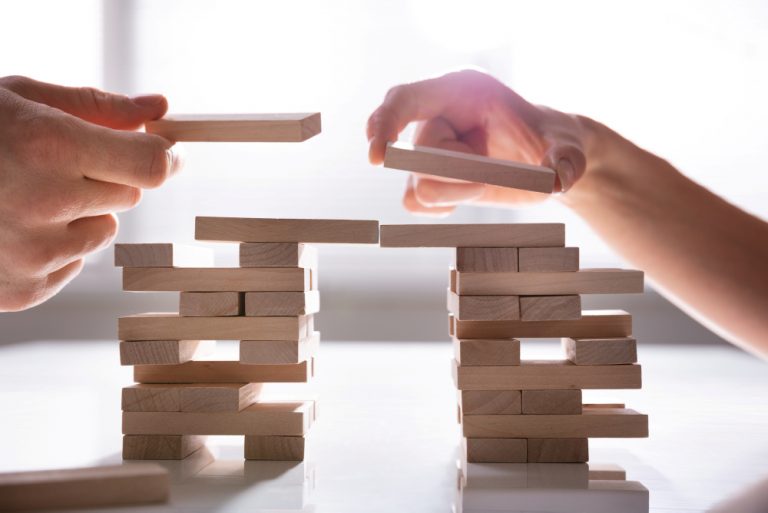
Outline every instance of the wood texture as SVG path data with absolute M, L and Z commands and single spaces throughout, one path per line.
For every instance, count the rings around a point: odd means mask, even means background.
M 520 296 L 460 296 L 450 291 L 450 288 L 447 292 L 447 309 L 457 318 L 461 320 L 493 321 L 498 320 L 519 320 L 521 311 L 520 306 Z
M 152 364 L 159 365 L 184 363 L 193 359 L 212 354 L 217 344 L 214 340 L 147 340 L 145 341 L 121 341 L 119 345 L 121 365 L 135 365 Z
M 318 291 L 309 291 L 307 292 L 250 292 L 245 294 L 245 306 L 244 313 L 248 316 L 296 316 L 311 315 L 320 311 L 320 296 Z
M 311 333 L 311 316 L 289 317 L 183 317 L 173 313 L 147 313 L 118 318 L 118 338 L 122 340 L 160 340 L 171 339 L 184 340 L 196 337 L 214 340 L 297 340 Z
M 518 272 L 518 248 L 490 247 L 475 248 L 471 247 L 460 247 L 456 249 L 456 270 L 463 272 Z
M 626 480 L 626 470 L 618 465 L 614 464 L 603 464 L 589 463 L 589 480 L 617 480 L 619 481 Z
M 518 253 L 518 272 L 574 272 L 579 270 L 579 247 L 553 247 L 551 248 L 519 248 Z
M 320 341 L 320 332 L 315 332 L 310 336 L 297 341 L 261 341 L 241 340 L 239 346 L 239 363 L 250 365 L 281 364 L 293 364 L 306 361 L 316 355 Z
M 466 438 L 466 460 L 470 463 L 525 463 L 527 460 L 527 440 L 523 438 Z
M 196 292 L 241 291 L 303 291 L 311 289 L 311 271 L 306 268 L 123 268 L 123 291 L 191 291 Z
M 453 268 L 449 268 L 449 287 L 448 287 L 450 291 L 455 293 L 456 291 L 456 281 L 457 271 Z
M 259 243 L 241 243 L 239 247 L 239 266 L 244 267 L 302 267 L 317 268 L 318 254 L 317 248 L 302 243 L 292 242 L 263 242 Z
M 171 243 L 116 243 L 114 250 L 114 265 L 118 267 L 207 267 L 214 265 L 214 254 L 211 249 L 197 246 L 190 246 Z
M 579 389 L 563 389 L 559 390 L 522 390 L 522 414 L 535 415 L 543 414 L 550 415 L 573 415 L 582 413 L 582 391 Z
M 581 319 L 561 321 L 478 321 L 458 320 L 453 317 L 453 335 L 460 339 L 526 338 L 556 338 L 563 337 L 586 338 L 600 338 L 623 337 L 631 335 L 632 331 L 632 316 L 626 312 L 619 310 L 584 310 Z
M 517 162 L 491 158 L 485 156 L 430 147 L 418 146 L 403 142 L 394 142 L 388 144 L 385 154 L 384 167 L 473 182 L 538 192 L 552 193 L 555 181 L 555 172 L 549 168 Z
M 490 365 L 499 366 L 520 365 L 520 341 L 516 339 L 466 339 L 462 340 L 453 338 L 455 359 L 463 366 L 483 366 Z
M 145 126 L 148 133 L 154 133 L 172 141 L 207 142 L 302 142 L 320 133 L 321 129 L 321 113 L 271 113 L 269 114 L 184 114 L 170 115 L 158 120 L 146 122 Z
M 637 347 L 636 340 L 631 337 L 620 337 L 622 338 L 584 339 L 562 338 L 562 344 L 568 360 L 577 365 L 605 365 L 628 364 L 637 362 Z
M 460 390 L 459 393 L 461 411 L 468 415 L 477 414 L 496 414 L 513 415 L 522 413 L 522 396 L 520 390 L 494 390 L 490 391 L 482 390 Z
M 560 222 L 551 224 L 428 224 L 382 225 L 380 247 L 473 247 L 564 246 L 565 228 Z
M 258 436 L 248 435 L 244 437 L 244 456 L 246 460 L 279 461 L 303 461 L 305 453 L 305 437 L 301 436 Z
M 643 293 L 643 272 L 634 270 L 608 269 L 586 269 L 576 272 L 520 272 L 498 273 L 457 273 L 457 292 L 462 295 L 557 295 Z
M 201 240 L 240 242 L 296 242 L 319 243 L 348 243 L 375 244 L 379 242 L 379 225 L 377 220 L 339 220 L 317 219 L 276 219 L 220 217 L 196 217 L 195 238 Z
M 262 390 L 262 383 L 167 383 L 139 384 L 128 387 L 122 388 L 122 411 L 143 412 L 175 412 L 182 411 L 195 412 L 240 411 L 254 402 L 259 396 Z
M 583 463 L 589 461 L 588 438 L 553 438 L 547 439 L 529 438 L 527 441 L 527 459 L 528 463 Z
M 208 316 L 212 317 L 223 316 L 238 316 L 243 314 L 244 310 L 244 300 L 242 292 L 180 292 L 179 315 L 184 316 Z
M 561 296 L 524 296 L 520 297 L 520 319 L 523 321 L 545 321 L 568 320 L 577 320 L 581 318 L 582 308 L 581 297 L 578 295 L 565 295 Z M 510 296 L 461 296 L 464 297 L 477 297 L 492 298 L 494 297 L 505 298 Z
M 144 365 L 134 367 L 134 380 L 138 383 L 259 383 L 282 382 L 307 382 L 311 377 L 311 364 L 306 361 L 296 364 L 264 365 L 248 365 L 233 361 L 193 361 L 178 365 L 166 365 L 162 366 Z
M 182 460 L 205 445 L 206 437 L 195 435 L 123 435 L 123 442 L 122 459 L 127 460 Z

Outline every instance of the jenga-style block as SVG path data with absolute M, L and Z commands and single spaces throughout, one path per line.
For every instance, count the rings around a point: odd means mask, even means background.
M 449 272 L 449 288 L 450 292 L 456 293 L 456 279 L 457 273 L 456 269 L 450 267 Z
M 555 295 L 643 293 L 643 272 L 635 270 L 607 269 L 586 269 L 576 272 L 518 272 L 496 273 L 477 273 L 457 272 L 457 292 L 461 295 Z
M 179 315 L 184 316 L 205 316 L 209 317 L 232 316 L 236 316 L 243 315 L 244 302 L 243 293 L 239 292 L 180 292 Z
M 492 365 L 497 366 L 520 365 L 520 341 L 516 339 L 468 339 L 462 340 L 453 338 L 455 359 L 463 366 L 479 366 Z
M 465 438 L 466 450 L 466 460 L 470 463 L 525 463 L 527 460 L 527 440 L 523 438 Z
M 518 272 L 518 248 L 490 247 L 479 248 L 467 247 L 460 247 L 456 249 L 456 270 L 463 272 Z
M 170 482 L 168 471 L 159 465 L 147 463 L 133 463 L 121 465 L 68 469 L 5 473 L 0 474 L 0 511 L 60 510 L 65 509 L 122 506 L 164 502 L 168 500 Z
M 552 194 L 555 181 L 555 172 L 549 168 L 524 163 L 492 158 L 480 155 L 422 146 L 417 146 L 404 142 L 393 142 L 388 144 L 385 154 L 383 167 L 461 180 Z
M 122 340 L 159 340 L 172 339 L 185 340 L 194 337 L 202 337 L 213 340 L 297 340 L 311 333 L 311 316 L 287 317 L 183 317 L 173 313 L 146 313 L 118 318 L 118 337 Z
M 193 361 L 178 365 L 142 365 L 134 367 L 134 380 L 138 383 L 249 383 L 307 382 L 312 376 L 310 360 L 295 364 L 263 365 L 249 365 L 234 361 Z
M 584 310 L 581 319 L 575 320 L 545 321 L 485 321 L 457 320 L 454 316 L 450 317 L 452 324 L 450 328 L 453 335 L 460 339 L 531 338 L 557 338 L 561 337 L 594 338 L 626 337 L 632 334 L 632 316 L 626 312 L 619 310 Z
M 529 438 L 527 441 L 527 459 L 528 463 L 582 463 L 589 461 L 588 438 Z
M 159 120 L 149 121 L 145 124 L 147 132 L 159 135 L 171 141 L 200 142 L 302 142 L 320 133 L 321 129 L 321 113 L 269 113 L 267 114 L 181 114 L 169 115 Z
M 170 243 L 116 243 L 114 251 L 114 265 L 118 267 L 131 267 L 135 268 L 152 267 L 208 267 L 214 265 L 214 252 L 208 248 Z
M 522 396 L 520 390 L 460 390 L 459 393 L 461 411 L 468 415 L 475 414 L 498 414 L 513 415 L 522 413 Z
M 289 219 L 240 218 L 228 217 L 196 217 L 195 230 L 195 239 L 200 240 L 239 242 L 295 242 L 318 243 L 346 243 L 375 244 L 379 242 L 379 221 L 370 220 Z
M 244 437 L 244 456 L 246 460 L 279 461 L 303 461 L 305 453 L 305 437 L 301 436 L 264 436 L 248 435 Z
M 523 245 L 532 247 L 547 246 L 563 246 L 565 238 L 564 223 L 540 224 L 428 224 L 382 225 L 380 247 L 515 247 Z
M 491 321 L 500 320 L 520 320 L 520 300 L 519 296 L 460 296 L 448 290 L 447 297 L 447 304 L 448 310 L 457 318 L 463 320 Z
M 564 295 L 562 296 L 524 296 L 520 297 L 520 319 L 524 321 L 576 320 L 581 319 L 581 297 L 578 295 Z M 464 297 L 479 297 L 490 298 L 494 297 L 505 298 L 510 296 L 461 296 Z
M 206 437 L 195 435 L 124 435 L 122 456 L 123 460 L 182 460 L 205 445 Z
M 254 402 L 260 395 L 262 388 L 262 383 L 213 383 L 197 382 L 195 383 L 152 383 L 138 384 L 123 388 L 122 393 L 122 407 L 123 411 L 144 412 L 165 412 L 184 411 L 195 412 L 240 411 Z
M 522 414 L 540 414 L 557 415 L 582 414 L 582 391 L 579 389 L 563 389 L 559 390 L 522 390 Z
M 303 291 L 312 289 L 311 269 L 297 268 L 123 268 L 123 291 L 197 291 L 202 292 L 235 291 L 245 292 L 252 291 Z
M 144 340 L 142 341 L 121 341 L 119 345 L 121 365 L 136 365 L 151 364 L 158 365 L 183 363 L 193 359 L 212 354 L 217 344 L 214 340 Z
M 239 266 L 244 267 L 309 267 L 313 268 L 317 267 L 318 257 L 317 248 L 298 242 L 258 242 L 256 243 L 241 243 L 239 247 Z
M 614 480 L 621 481 L 626 480 L 626 470 L 618 465 L 614 464 L 598 463 L 589 463 L 589 480 Z
M 553 247 L 551 248 L 518 248 L 518 272 L 574 272 L 579 270 L 579 247 Z
M 636 340 L 631 337 L 623 337 L 619 338 L 604 338 L 600 339 L 594 338 L 584 338 L 576 339 L 563 337 L 562 342 L 567 358 L 576 365 L 610 365 L 635 363 L 637 359 L 637 347 Z
M 245 315 L 250 316 L 295 316 L 310 315 L 316 313 L 320 310 L 320 296 L 318 291 L 309 291 L 307 292 L 250 292 L 245 294 Z
M 241 340 L 239 346 L 239 363 L 251 365 L 280 364 L 294 364 L 309 360 L 315 355 L 319 347 L 320 339 L 320 332 L 314 332 L 311 336 L 303 338 L 297 341 L 263 341 Z

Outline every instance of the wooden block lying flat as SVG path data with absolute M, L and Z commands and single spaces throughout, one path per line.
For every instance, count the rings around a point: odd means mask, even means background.
M 583 463 L 589 461 L 588 438 L 561 438 L 541 439 L 529 438 L 527 441 L 527 461 L 530 463 Z
M 319 243 L 348 243 L 375 244 L 379 242 L 379 221 L 370 220 L 288 219 L 241 218 L 227 217 L 196 217 L 195 239 L 201 240 L 240 242 L 296 242 Z
M 289 317 L 184 317 L 171 313 L 148 313 L 118 318 L 118 337 L 122 340 L 159 340 L 172 339 L 185 340 L 194 337 L 202 337 L 213 340 L 298 340 L 310 333 L 311 316 Z
M 626 312 L 619 310 L 587 310 L 582 312 L 582 319 L 559 321 L 481 321 L 459 320 L 452 316 L 452 334 L 460 339 L 471 339 L 520 338 L 553 338 L 564 337 L 587 338 L 601 338 L 624 337 L 631 335 L 632 331 L 632 316 Z
M 447 309 L 457 318 L 463 320 L 493 321 L 498 320 L 520 320 L 520 300 L 519 296 L 460 296 L 448 290 L 447 299 Z
M 589 480 L 616 480 L 621 481 L 626 480 L 626 470 L 615 464 L 611 464 L 589 463 Z
M 239 346 L 239 357 L 240 363 L 250 365 L 281 364 L 294 364 L 309 360 L 315 355 L 319 347 L 320 339 L 320 332 L 315 332 L 310 336 L 297 341 L 263 341 L 241 340 Z
M 427 224 L 381 225 L 381 247 L 509 247 L 528 246 L 532 247 L 547 246 L 564 246 L 565 230 L 564 224 Z
M 581 297 L 578 295 L 565 295 L 563 296 L 526 296 L 520 297 L 520 319 L 524 321 L 576 320 L 581 319 Z M 465 297 L 510 297 L 508 296 L 461 296 Z
M 463 272 L 518 272 L 518 248 L 488 247 L 482 248 L 462 247 L 456 248 L 456 270 Z
M 565 389 L 561 390 L 522 390 L 522 414 L 542 414 L 557 415 L 582 414 L 582 391 L 579 389 Z
M 214 252 L 208 248 L 170 243 L 140 243 L 136 244 L 116 243 L 114 253 L 114 264 L 118 267 L 207 267 L 214 265 Z
M 301 436 L 255 436 L 251 435 L 244 437 L 244 456 L 246 460 L 279 461 L 303 461 L 305 452 L 305 437 Z
M 143 412 L 171 412 L 186 411 L 193 412 L 240 411 L 254 402 L 260 395 L 262 388 L 261 383 L 201 383 L 157 384 L 139 384 L 128 387 L 122 388 L 122 411 Z
M 282 382 L 307 382 L 311 377 L 311 364 L 306 361 L 296 364 L 264 365 L 248 365 L 233 361 L 193 361 L 182 364 L 158 366 L 150 365 L 134 366 L 134 380 L 138 383 L 259 383 Z
M 520 390 L 501 390 L 497 391 L 473 390 L 460 390 L 459 393 L 461 411 L 468 415 L 475 414 L 496 414 L 513 415 L 522 413 L 522 402 Z
M 454 352 L 456 361 L 463 366 L 479 366 L 492 365 L 497 366 L 520 365 L 520 341 L 516 339 L 469 339 L 461 340 L 454 337 Z
M 146 340 L 144 341 L 121 341 L 119 346 L 120 350 L 120 359 L 121 365 L 134 365 L 153 364 L 158 365 L 183 363 L 199 357 L 212 354 L 215 349 L 217 343 L 213 340 Z
M 454 372 L 459 390 L 554 390 L 577 389 L 641 389 L 641 366 L 637 364 L 616 366 L 612 365 L 600 366 L 576 366 L 567 361 L 547 361 L 523 360 L 519 366 L 467 366 L 454 364 Z
M 518 272 L 574 272 L 579 270 L 579 247 L 553 247 L 551 248 L 519 248 L 518 253 Z
M 276 113 L 274 114 L 180 114 L 167 116 L 161 119 L 145 123 L 147 133 L 154 133 L 172 141 L 207 142 L 302 142 L 320 133 L 321 129 L 321 113 Z
M 630 336 L 621 338 L 585 339 L 562 338 L 562 344 L 568 359 L 576 365 L 599 365 L 628 364 L 637 362 L 637 348 L 636 340 Z
M 123 290 L 130 291 L 194 291 L 205 292 L 228 291 L 303 291 L 311 289 L 311 271 L 305 268 L 123 268 Z
M 250 292 L 245 294 L 245 308 L 244 313 L 248 316 L 296 316 L 311 315 L 320 311 L 320 297 L 318 291 L 309 291 L 307 292 Z
M 7 473 L 0 474 L 0 511 L 58 510 L 63 509 L 118 506 L 164 502 L 168 500 L 170 483 L 168 471 L 157 464 L 143 463 L 134 463 L 123 465 L 42 471 Z
M 182 460 L 205 445 L 206 437 L 195 435 L 124 435 L 122 456 L 124 460 Z
M 466 438 L 466 458 L 469 463 L 525 463 L 527 460 L 527 440 L 523 438 Z
M 263 242 L 259 243 L 241 243 L 239 249 L 239 266 L 244 267 L 316 267 L 318 260 L 317 248 L 302 243 L 292 242 Z
M 212 317 L 225 316 L 236 316 L 243 315 L 244 300 L 242 292 L 180 292 L 179 315 L 184 316 L 208 316 Z
M 388 143 L 383 167 L 474 182 L 552 194 L 555 181 L 555 172 L 549 168 L 522 163 L 491 158 L 475 154 L 414 145 L 403 142 Z
M 555 295 L 643 293 L 643 272 L 634 270 L 608 269 L 586 269 L 576 272 L 520 272 L 498 273 L 457 273 L 457 292 L 462 295 Z

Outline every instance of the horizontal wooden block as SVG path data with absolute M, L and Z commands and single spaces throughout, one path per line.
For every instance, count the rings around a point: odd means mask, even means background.
M 245 315 L 250 316 L 296 316 L 311 315 L 320 311 L 320 296 L 318 291 L 310 291 L 308 292 L 250 292 L 245 294 Z
M 244 293 L 240 292 L 180 292 L 179 315 L 184 316 L 207 316 L 211 317 L 224 316 L 236 316 L 243 315 L 244 309 Z
M 459 390 L 553 390 L 576 389 L 641 389 L 641 366 L 637 364 L 615 366 L 611 365 L 601 366 L 576 366 L 567 361 L 549 361 L 523 360 L 519 366 L 465 366 L 454 363 L 454 374 Z
M 193 359 L 212 354 L 215 350 L 216 341 L 212 340 L 145 340 L 143 341 L 121 341 L 119 345 L 121 365 L 137 365 L 150 364 L 159 365 L 184 363 Z
M 507 320 L 520 320 L 520 300 L 519 296 L 460 296 L 448 290 L 447 297 L 447 309 L 457 318 L 461 320 L 480 320 L 484 321 Z
M 456 249 L 456 270 L 463 272 L 518 272 L 518 248 L 492 247 L 477 248 L 469 247 L 460 247 Z
M 297 340 L 310 334 L 311 316 L 287 317 L 183 317 L 173 313 L 146 313 L 118 318 L 118 337 L 122 340 L 158 340 L 173 339 L 184 340 L 196 337 L 214 340 Z
M 519 248 L 518 253 L 518 272 L 574 272 L 579 270 L 579 247 L 553 247 L 551 248 Z
M 575 320 L 551 321 L 481 321 L 459 320 L 452 316 L 452 334 L 460 339 L 530 338 L 557 338 L 561 337 L 590 338 L 626 337 L 632 334 L 632 316 L 626 312 L 619 310 L 584 310 L 581 319 Z
M 637 347 L 636 340 L 631 337 L 622 337 L 620 338 L 605 338 L 599 339 L 595 338 L 585 339 L 562 338 L 562 344 L 568 359 L 576 365 L 605 365 L 628 364 L 637 362 Z
M 589 461 L 588 438 L 546 438 L 542 439 L 532 438 L 527 439 L 527 459 L 528 463 L 583 463 Z
M 116 243 L 114 251 L 114 265 L 118 267 L 207 267 L 214 265 L 214 254 L 211 249 L 197 246 L 190 246 L 171 243 Z
M 305 453 L 305 437 L 301 436 L 260 436 L 248 435 L 244 437 L 244 456 L 246 460 L 279 461 L 303 461 Z
M 64 509 L 121 506 L 140 504 L 160 503 L 168 500 L 170 483 L 168 471 L 159 465 L 147 463 L 132 463 L 123 465 L 25 472 L 4 473 L 0 474 L 0 511 L 60 510 Z
M 461 410 L 466 414 L 496 414 L 513 415 L 522 413 L 522 401 L 521 390 L 460 390 L 459 393 Z
M 586 269 L 576 272 L 520 272 L 498 273 L 457 273 L 457 292 L 462 295 L 555 295 L 643 293 L 643 272 L 634 270 L 608 269 Z
M 453 338 L 455 359 L 463 366 L 481 366 L 492 365 L 497 366 L 520 365 L 520 341 L 516 339 L 468 339 L 462 340 Z
M 302 142 L 320 133 L 321 129 L 321 113 L 270 113 L 268 114 L 183 114 L 169 115 L 161 119 L 147 122 L 145 126 L 147 132 L 159 135 L 172 141 L 205 142 Z
M 258 402 L 239 412 L 200 413 L 192 412 L 123 412 L 123 434 L 173 434 L 196 435 L 279 435 L 302 436 L 308 431 L 313 419 L 313 401 L 301 402 Z
M 523 438 L 466 438 L 466 460 L 470 463 L 525 463 L 527 460 L 527 440 Z
M 542 414 L 557 415 L 582 414 L 582 391 L 579 389 L 564 389 L 560 390 L 522 390 L 522 414 Z
M 239 249 L 239 266 L 244 267 L 303 267 L 316 268 L 318 261 L 318 252 L 316 247 L 296 242 L 258 242 L 256 243 L 241 243 Z
M 182 460 L 205 445 L 206 437 L 195 435 L 124 435 L 122 456 L 124 460 Z
M 416 146 L 403 142 L 393 142 L 388 144 L 385 154 L 383 167 L 455 179 L 545 193 L 553 193 L 556 173 L 550 168 L 523 163 L 492 158 L 480 155 L 422 146 Z
M 234 361 L 193 361 L 182 364 L 158 366 L 150 365 L 134 366 L 134 380 L 138 383 L 251 383 L 306 382 L 312 377 L 310 362 L 305 361 L 297 364 L 259 365 L 249 365 Z
M 202 292 L 235 291 L 245 292 L 252 291 L 303 291 L 312 289 L 311 269 L 299 268 L 123 268 L 123 290 L 130 291 L 193 291 Z
M 381 233 L 380 247 L 475 247 L 564 246 L 565 228 L 560 222 L 551 224 L 428 224 L 382 225 L 380 229 Z
M 286 242 L 375 244 L 379 242 L 379 225 L 377 220 L 338 220 L 316 219 L 279 219 L 216 217 L 196 217 L 195 239 L 201 240 L 240 242 Z
M 581 297 L 578 295 L 564 295 L 562 296 L 524 296 L 520 297 L 520 319 L 524 321 L 577 320 L 581 318 Z M 505 298 L 510 296 L 461 296 L 464 297 L 503 297 Z
M 595 463 L 589 463 L 589 480 L 616 480 L 621 481 L 626 480 L 626 470 L 620 466 L 615 464 Z
M 310 336 L 297 341 L 263 341 L 241 340 L 239 347 L 239 357 L 240 363 L 250 365 L 281 364 L 294 364 L 309 360 L 315 355 L 319 347 L 320 339 L 320 332 L 315 332 Z
M 203 411 L 230 411 L 234 412 L 239 411 L 253 403 L 260 395 L 262 388 L 261 383 L 201 383 L 175 383 L 139 384 L 123 388 L 122 393 L 122 410 L 127 411 L 141 412 L 184 411 L 196 412 Z

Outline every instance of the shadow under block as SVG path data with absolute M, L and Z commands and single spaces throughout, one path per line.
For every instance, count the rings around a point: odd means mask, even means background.
M 195 412 L 215 412 L 222 411 L 237 412 L 254 403 L 261 393 L 262 383 L 184 383 L 180 384 L 139 384 L 122 388 L 122 410 L 137 412 L 172 412 L 176 411 Z
M 519 248 L 518 253 L 518 272 L 574 272 L 579 270 L 579 247 L 554 247 L 552 248 Z
M 310 401 L 298 402 L 262 402 L 256 403 L 238 412 L 201 413 L 195 412 L 123 412 L 122 416 L 123 434 L 171 434 L 194 435 L 268 435 L 303 436 L 308 430 L 314 419 L 314 403 Z
M 589 461 L 588 438 L 550 438 L 552 439 L 529 438 L 527 441 L 527 459 L 528 463 L 583 463 Z
M 295 364 L 308 360 L 315 355 L 319 347 L 320 339 L 320 332 L 314 332 L 311 336 L 303 338 L 297 341 L 263 341 L 241 340 L 239 346 L 239 363 L 250 365 L 281 364 Z
M 271 113 L 269 114 L 186 114 L 170 115 L 158 120 L 146 122 L 146 132 L 156 134 L 172 141 L 209 142 L 302 142 L 320 133 L 321 129 L 321 113 Z
M 462 295 L 558 295 L 643 293 L 643 272 L 635 270 L 607 269 L 587 269 L 576 272 L 519 272 L 497 273 L 468 273 L 457 272 L 457 292 Z
M 459 390 L 461 412 L 468 415 L 477 414 L 486 414 L 490 415 L 494 414 L 513 415 L 522 413 L 522 398 L 520 390 L 494 390 L 490 391 L 482 390 Z
M 310 291 L 306 292 L 249 292 L 245 294 L 245 305 L 244 314 L 247 316 L 297 316 L 310 315 L 316 313 L 320 310 L 320 297 L 318 291 Z
M 259 436 L 249 435 L 244 437 L 244 459 L 249 460 L 276 461 L 303 461 L 305 452 L 305 437 L 301 436 Z
M 521 304 L 519 296 L 460 296 L 448 290 L 447 297 L 447 308 L 457 318 L 463 320 L 493 321 L 498 320 L 519 320 L 521 312 Z
M 623 310 L 584 310 L 580 319 L 576 320 L 541 321 L 482 321 L 460 320 L 450 315 L 452 335 L 460 339 L 528 338 L 556 338 L 563 337 L 586 338 L 602 338 L 625 337 L 632 334 L 632 316 Z
M 549 224 L 428 224 L 382 225 L 380 247 L 475 247 L 503 247 L 501 248 L 524 246 L 536 247 L 549 246 L 563 246 L 565 239 L 565 225 L 561 223 Z
M 199 337 L 212 340 L 298 340 L 311 333 L 312 316 L 276 317 L 183 317 L 173 313 L 149 313 L 122 317 L 118 318 L 118 338 L 122 340 L 164 340 L 168 339 L 185 340 L 195 337 Z
M 120 341 L 119 345 L 121 365 L 135 365 L 152 364 L 157 365 L 180 364 L 202 356 L 209 355 L 214 352 L 216 345 L 215 340 L 145 340 L 143 341 Z
M 580 295 L 563 295 L 561 296 L 524 296 L 520 297 L 520 320 L 529 321 L 570 320 L 577 320 L 581 318 L 581 310 L 582 304 Z M 461 296 L 464 297 L 495 297 L 504 298 L 510 296 Z
M 133 505 L 166 502 L 169 496 L 170 481 L 168 471 L 160 465 L 148 463 L 134 463 L 122 465 L 69 469 L 6 473 L 0 474 L 0 511 L 58 510 L 63 509 Z
M 214 263 L 214 254 L 211 249 L 202 247 L 181 245 L 172 243 L 116 243 L 114 250 L 114 265 L 120 267 L 211 267 Z
M 582 391 L 579 389 L 562 389 L 558 390 L 522 390 L 522 414 L 531 415 L 547 414 L 548 415 L 574 415 L 582 413 Z
M 527 440 L 523 438 L 466 438 L 464 442 L 466 445 L 466 460 L 470 463 L 525 463 L 527 460 Z
M 239 267 L 316 267 L 318 256 L 317 248 L 297 242 L 262 242 L 260 243 L 240 243 L 239 248 Z
M 520 365 L 520 341 L 516 339 L 490 339 L 486 340 L 480 339 L 462 339 L 453 338 L 455 359 L 463 366 L 509 366 Z
M 567 361 L 531 360 L 523 360 L 519 366 L 469 366 L 454 364 L 454 375 L 458 390 L 555 390 L 578 389 L 640 389 L 642 384 L 640 364 L 593 366 L 577 366 Z
M 227 316 L 237 316 L 243 314 L 243 303 L 244 305 L 243 293 L 239 292 L 180 292 L 179 315 L 184 316 L 208 316 L 212 317 Z
M 123 442 L 122 459 L 127 460 L 182 460 L 205 445 L 206 437 L 197 435 L 123 435 Z
M 402 142 L 394 142 L 388 144 L 385 154 L 384 167 L 455 179 L 545 193 L 552 193 L 555 181 L 555 172 L 549 168 L 524 163 L 491 158 L 480 155 L 409 144 Z
M 142 365 L 134 367 L 134 380 L 138 383 L 275 383 L 306 382 L 312 378 L 312 369 L 311 360 L 295 364 L 255 365 L 243 364 L 237 361 L 193 361 L 178 365 Z
M 221 217 L 195 217 L 195 239 L 200 240 L 237 242 L 295 242 L 318 243 L 344 243 L 377 244 L 379 240 L 379 225 L 377 220 L 340 220 L 318 219 L 277 219 Z
M 197 291 L 201 292 L 236 291 L 246 292 L 251 291 L 303 291 L 311 289 L 311 272 L 309 268 L 295 268 L 123 268 L 123 291 Z
M 637 362 L 637 347 L 636 340 L 630 336 L 621 338 L 585 339 L 562 338 L 562 344 L 568 360 L 577 365 L 606 365 L 629 364 Z

